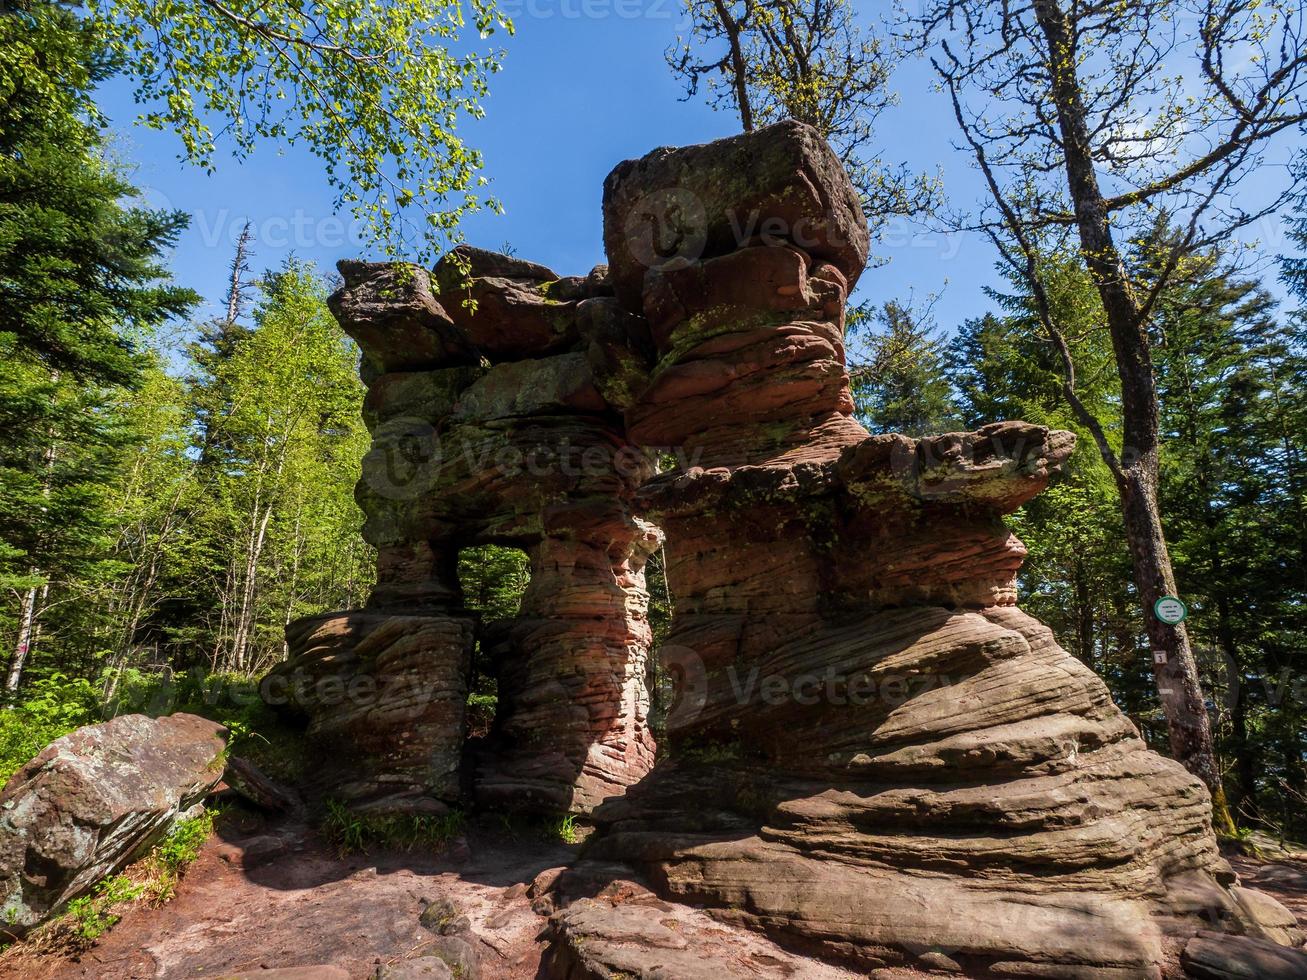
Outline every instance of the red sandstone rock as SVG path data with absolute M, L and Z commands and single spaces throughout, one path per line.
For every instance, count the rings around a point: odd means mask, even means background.
M 470 616 L 389 614 L 380 612 L 350 612 L 298 620 L 286 629 L 292 658 L 277 667 L 262 688 L 265 700 L 279 707 L 292 707 L 309 717 L 308 733 L 322 749 L 323 779 L 333 797 L 361 808 L 407 813 L 423 799 L 457 801 L 465 730 L 464 721 L 474 624 Z
M 478 352 L 492 361 L 517 360 L 561 352 L 577 344 L 576 300 L 559 298 L 554 289 L 560 285 L 560 277 L 542 265 L 462 245 L 441 260 L 433 272 L 444 308 Z M 575 283 L 561 284 L 564 295 L 575 295 L 578 290 Z
M 57 739 L 10 777 L 0 794 L 0 906 L 5 936 L 18 937 L 62 911 L 66 905 L 137 858 L 165 834 L 179 817 L 201 802 L 221 777 L 225 730 L 217 723 L 187 713 L 158 718 L 127 714 L 101 724 L 86 726 Z
M 1048 630 L 1014 608 L 1016 575 L 1025 552 L 1002 518 L 1045 488 L 1075 445 L 1071 434 L 1017 422 L 916 440 L 894 435 L 870 436 L 851 420 L 843 353 L 843 299 L 861 268 L 825 241 L 729 242 L 720 232 L 723 216 L 758 206 L 784 168 L 760 171 L 748 159 L 812 159 L 808 133 L 793 126 L 686 150 L 664 150 L 616 169 L 606 185 L 606 230 L 620 301 L 649 320 L 658 355 L 647 390 L 625 413 L 631 438 L 692 448 L 687 464 L 642 486 L 638 506 L 663 528 L 675 617 L 663 648 L 679 690 L 667 724 L 672 754 L 624 798 L 599 807 L 589 857 L 632 862 L 669 897 L 707 905 L 721 916 L 862 968 L 919 964 L 931 952 L 963 967 L 1008 976 L 1155 978 L 1164 962 L 1167 939 L 1218 920 L 1250 931 L 1282 929 L 1282 910 L 1241 899 L 1216 848 L 1206 788 L 1183 768 L 1148 751 L 1094 674 L 1059 648 Z M 696 226 L 712 228 L 700 253 L 643 265 L 628 240 L 643 203 L 678 181 L 708 202 Z M 795 198 L 831 207 L 824 227 L 845 227 L 849 189 L 842 173 L 818 167 L 804 170 L 810 188 Z M 745 183 L 727 179 L 731 167 L 748 172 Z
M 832 152 L 809 127 L 790 122 L 703 147 L 660 150 L 617 167 L 605 185 L 604 216 L 611 271 L 564 279 L 540 265 L 464 248 L 437 266 L 438 304 L 419 274 L 399 278 L 391 267 L 350 267 L 334 308 L 364 349 L 370 389 L 365 414 L 375 440 L 358 493 L 380 569 L 369 610 L 291 625 L 289 676 L 435 682 L 440 699 L 386 698 L 378 711 L 297 695 L 317 734 L 338 747 L 336 786 L 361 804 L 418 806 L 457 795 L 467 648 L 474 628 L 498 662 L 501 704 L 472 781 L 484 803 L 588 812 L 602 831 L 587 844 L 594 866 L 634 864 L 661 893 L 861 970 L 900 965 L 1101 980 L 1156 979 L 1174 942 L 1212 924 L 1291 945 L 1302 938 L 1277 902 L 1240 888 L 1214 845 L 1207 790 L 1178 765 L 1150 752 L 1098 679 L 1016 606 L 1016 574 L 1026 552 L 1003 518 L 1044 489 L 1073 450 L 1072 434 L 1014 421 L 921 439 L 869 434 L 854 420 L 844 356 L 845 302 L 865 263 L 868 239 L 856 195 Z M 641 906 L 582 901 L 551 919 L 550 976 L 583 977 L 665 968 L 691 975 L 723 971 Z M 529 552 L 533 578 L 517 619 L 474 626 L 460 608 L 454 565 L 460 547 L 483 542 L 514 543 Z M 663 530 L 675 618 L 661 653 L 676 683 L 667 757 L 653 767 L 644 675 L 649 639 L 643 560 L 659 541 Z M 677 469 L 654 477 L 645 449 L 676 450 Z M 1189 959 L 1216 962 L 1202 943 Z
M 328 305 L 349 334 L 359 343 L 373 371 L 383 372 L 428 368 L 454 363 L 476 363 L 476 353 L 434 296 L 428 273 L 419 267 L 404 263 L 370 263 L 358 261 L 342 261 L 338 266 L 345 285 L 328 299 Z
M 653 764 L 646 684 L 649 631 L 643 565 L 659 534 L 631 512 L 634 490 L 651 471 L 647 455 L 624 439 L 618 412 L 644 388 L 650 345 L 612 298 L 605 271 L 565 280 L 541 266 L 465 246 L 443 259 L 434 273 L 450 324 L 482 363 L 414 365 L 403 350 L 434 314 L 426 291 L 387 286 L 389 273 L 366 267 L 332 307 L 375 366 L 363 413 L 374 438 L 356 496 L 367 517 L 363 536 L 378 548 L 378 579 L 366 613 L 344 613 L 290 626 L 291 659 L 276 677 L 304 688 L 376 686 L 382 692 L 417 690 L 359 702 L 298 694 L 293 701 L 310 719 L 310 732 L 331 752 L 331 791 L 361 807 L 407 809 L 424 799 L 452 802 L 473 768 L 478 799 L 500 806 L 584 812 L 638 780 Z M 484 543 L 517 545 L 528 553 L 533 577 L 519 618 L 511 624 L 475 624 L 464 611 L 456 572 L 459 549 Z M 473 759 L 466 757 L 464 708 L 473 632 L 494 655 L 500 700 L 491 739 Z
M 789 120 L 753 133 L 697 147 L 657 150 L 640 159 L 623 163 L 606 180 L 604 193 L 605 243 L 617 296 L 630 308 L 638 306 L 647 269 L 731 253 L 751 242 L 795 243 L 810 255 L 840 267 L 852 287 L 865 265 L 870 240 L 859 201 L 835 154 L 813 128 Z

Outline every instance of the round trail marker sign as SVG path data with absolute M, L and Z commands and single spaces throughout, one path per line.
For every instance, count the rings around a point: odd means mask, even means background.
M 1157 600 L 1154 606 L 1154 612 L 1159 621 L 1167 625 L 1175 626 L 1185 621 L 1188 615 L 1188 609 L 1184 602 L 1175 597 L 1167 596 Z

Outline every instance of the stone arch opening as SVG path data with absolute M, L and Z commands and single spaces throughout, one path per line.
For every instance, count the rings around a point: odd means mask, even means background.
M 529 555 L 521 547 L 498 544 L 485 544 L 465 547 L 459 551 L 457 573 L 465 608 L 474 616 L 475 626 L 469 673 L 466 726 L 469 741 L 478 745 L 490 736 L 498 708 L 498 678 L 494 660 L 494 633 L 517 617 L 521 611 L 523 598 L 531 579 Z

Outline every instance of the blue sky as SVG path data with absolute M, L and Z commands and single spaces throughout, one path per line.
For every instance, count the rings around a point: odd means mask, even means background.
M 506 215 L 480 214 L 464 224 L 470 242 L 497 250 L 509 242 L 520 256 L 544 263 L 563 275 L 584 273 L 603 259 L 600 203 L 604 176 L 619 162 L 659 146 L 701 142 L 738 132 L 738 120 L 697 100 L 686 102 L 662 55 L 680 29 L 679 0 L 506 0 L 518 28 L 515 38 L 495 36 L 508 50 L 504 71 L 492 79 L 486 118 L 464 126 L 464 139 L 484 152 L 493 193 L 505 203 Z M 208 302 L 200 318 L 217 312 L 236 235 L 247 218 L 255 227 L 255 270 L 277 265 L 291 252 L 331 269 L 337 259 L 369 252 L 347 213 L 336 214 L 320 161 L 300 150 L 264 143 L 243 163 L 221 154 L 213 176 L 179 162 L 176 137 L 130 125 L 137 111 L 127 82 L 119 78 L 101 90 L 102 104 L 119 135 L 118 153 L 134 166 L 134 179 L 152 205 L 180 208 L 194 217 L 171 260 L 178 281 L 199 291 Z M 898 223 L 877 249 L 890 263 L 865 273 L 859 293 L 875 301 L 941 294 L 934 313 L 947 332 L 990 307 L 981 287 L 995 280 L 993 251 L 981 238 L 943 235 L 909 223 Z M 970 207 L 983 193 L 969 156 L 955 150 L 950 106 L 932 88 L 929 66 L 905 62 L 893 80 L 902 102 L 881 117 L 879 148 L 886 161 L 905 161 L 918 170 L 942 173 L 946 195 L 955 207 Z

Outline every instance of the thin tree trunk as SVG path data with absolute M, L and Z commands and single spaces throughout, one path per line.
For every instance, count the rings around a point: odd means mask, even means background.
M 728 41 L 733 85 L 741 118 L 742 127 L 745 132 L 752 132 L 755 126 L 747 82 L 747 63 L 743 53 L 740 39 L 741 25 L 732 15 L 724 0 L 714 0 L 714 4 Z
M 229 288 L 227 303 L 227 322 L 232 325 L 241 317 L 247 287 L 243 280 L 244 275 L 249 271 L 248 259 L 250 254 L 250 245 L 253 239 L 250 222 L 246 221 L 237 240 L 235 253 L 230 267 Z
M 1230 712 L 1232 733 L 1235 745 L 1235 771 L 1237 795 L 1232 805 L 1234 811 L 1246 820 L 1256 820 L 1259 812 L 1257 800 L 1257 753 L 1248 731 L 1248 693 L 1244 670 L 1237 660 L 1228 660 L 1234 694 Z
M 1073 567 L 1074 585 L 1076 600 L 1078 658 L 1088 667 L 1094 669 L 1094 610 L 1088 580 L 1083 561 L 1076 560 Z
M 246 553 L 242 593 L 233 643 L 233 657 L 237 671 L 245 670 L 248 660 L 249 643 L 254 619 L 254 606 L 259 565 L 268 527 L 272 514 L 272 507 L 268 506 L 252 528 L 251 540 Z
M 19 628 L 17 642 L 11 656 L 6 677 L 5 688 L 6 692 L 15 692 L 20 685 L 24 669 L 29 656 L 34 636 L 34 626 L 38 592 L 38 587 L 34 585 L 23 594 L 20 605 Z
M 255 611 L 254 604 L 259 564 L 266 539 L 268 527 L 273 514 L 275 494 L 268 494 L 271 498 L 259 517 L 267 484 L 265 468 L 261 468 L 251 515 L 251 539 L 247 551 L 242 597 L 236 635 L 233 647 L 238 670 L 245 670 L 248 660 L 248 652 Z M 272 474 L 274 480 L 279 481 L 284 471 L 293 427 L 291 423 L 282 434 L 281 446 Z
M 8 693 L 16 691 L 20 685 L 23 673 L 38 635 L 37 616 L 38 607 L 48 595 L 50 585 L 47 581 L 39 586 L 34 586 L 23 595 L 20 605 L 19 632 L 6 676 L 5 689 Z M 51 427 L 47 432 L 47 445 L 45 449 L 43 462 L 45 474 L 42 486 L 43 497 L 48 500 L 51 492 L 52 473 L 56 456 L 55 430 Z M 60 379 L 60 372 L 56 371 L 50 375 L 56 385 Z M 31 568 L 29 574 L 33 577 L 41 577 L 39 569 Z
M 1133 294 L 1120 251 L 1115 242 L 1104 197 L 1099 186 L 1077 71 L 1077 52 L 1067 16 L 1056 0 L 1034 0 L 1034 13 L 1045 37 L 1070 195 L 1074 205 L 1082 253 L 1106 315 L 1121 384 L 1124 449 L 1120 459 L 1104 456 L 1116 479 L 1136 583 L 1153 658 L 1154 676 L 1167 724 L 1172 755 L 1207 785 L 1212 796 L 1214 825 L 1224 833 L 1233 830 L 1213 746 L 1209 720 L 1194 658 L 1184 626 L 1167 626 L 1153 612 L 1157 599 L 1177 593 L 1174 572 L 1163 530 L 1158 501 L 1159 463 L 1159 410 L 1146 318 Z
M 236 572 L 234 560 L 227 562 L 225 573 L 226 577 L 226 585 L 222 592 L 222 603 L 218 633 L 214 643 L 211 659 L 211 672 L 218 671 L 220 659 L 223 671 L 232 670 L 228 640 L 232 619 L 232 601 L 236 588 Z
M 286 592 L 286 601 L 283 619 L 283 627 L 289 626 L 292 620 L 298 587 L 302 554 L 306 545 L 302 538 L 302 517 L 303 507 L 302 502 L 297 506 L 294 528 L 292 558 L 289 583 Z M 283 628 L 282 661 L 288 660 L 290 656 L 290 648 Z

